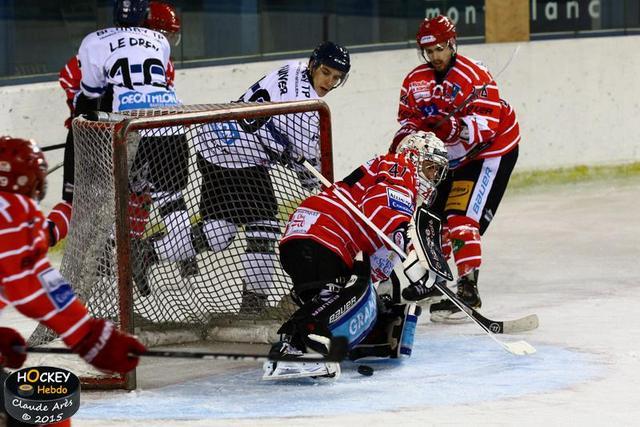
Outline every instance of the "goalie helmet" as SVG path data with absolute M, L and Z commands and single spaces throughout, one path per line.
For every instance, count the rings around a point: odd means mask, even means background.
M 344 47 L 329 41 L 326 41 L 317 46 L 311 54 L 309 62 L 309 68 L 314 69 L 321 65 L 325 65 L 335 69 L 343 73 L 343 77 L 336 87 L 346 83 L 350 69 L 350 56 L 348 50 Z
M 146 16 L 148 7 L 148 0 L 115 0 L 114 5 L 114 22 L 117 26 L 128 27 L 133 27 L 140 26 L 143 22 Z
M 443 43 L 448 43 L 453 47 L 455 43 L 457 35 L 455 27 L 453 23 L 446 16 L 438 15 L 437 17 L 430 19 L 425 19 L 420 25 L 416 37 L 417 44 L 420 49 Z
M 34 141 L 6 136 L 0 137 L 0 190 L 8 192 L 21 194 L 32 198 L 39 201 L 44 198 L 46 191 L 46 185 L 47 163 L 43 153 Z
M 174 47 L 180 43 L 180 34 L 181 26 L 179 18 L 174 7 L 164 2 L 152 0 L 149 4 L 148 13 L 144 22 L 142 25 L 147 28 L 163 33 Z
M 444 143 L 431 132 L 419 131 L 405 137 L 400 143 L 397 150 L 398 154 L 404 154 L 409 161 L 415 166 L 417 176 L 417 180 L 419 184 L 418 190 L 419 196 L 423 202 L 429 204 L 435 199 L 436 191 L 436 186 L 443 180 L 447 173 L 448 169 L 448 163 L 447 152 Z

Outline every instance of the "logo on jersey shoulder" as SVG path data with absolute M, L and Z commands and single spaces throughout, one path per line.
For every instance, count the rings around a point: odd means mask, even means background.
M 410 216 L 413 214 L 414 208 L 412 200 L 410 196 L 391 188 L 387 188 L 387 198 L 388 206 L 393 209 L 401 212 L 406 214 Z
M 60 311 L 73 301 L 74 295 L 73 291 L 70 285 L 66 280 L 59 272 L 59 271 L 53 268 L 50 268 L 38 274 L 38 278 L 44 289 L 55 307 Z
M 128 91 L 118 96 L 120 106 L 119 111 L 128 110 L 150 108 L 160 108 L 178 105 L 179 103 L 175 93 L 171 91 L 162 91 L 147 93 L 142 93 L 135 91 Z
M 452 100 L 456 98 L 457 94 L 460 92 L 461 88 L 461 87 L 459 84 L 455 83 L 452 85 L 450 97 Z
M 319 212 L 308 209 L 302 208 L 298 208 L 292 215 L 287 225 L 284 236 L 288 236 L 294 234 L 304 234 L 308 232 L 312 225 L 316 223 L 320 215 Z
M 215 122 L 209 124 L 209 127 L 219 140 L 227 145 L 232 145 L 240 136 L 238 128 L 234 122 Z
M 288 66 L 283 66 L 285 67 L 280 68 L 277 73 L 278 77 L 277 83 L 280 93 L 281 96 L 287 93 L 288 90 L 287 85 L 288 74 L 289 68 Z
M 424 115 L 428 117 L 430 116 L 437 115 L 439 112 L 437 105 L 433 104 L 428 104 L 430 105 L 421 106 L 420 109 L 423 113 Z

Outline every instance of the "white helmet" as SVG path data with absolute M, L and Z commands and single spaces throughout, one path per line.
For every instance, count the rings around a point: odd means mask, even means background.
M 447 173 L 448 169 L 448 163 L 447 152 L 444 143 L 431 132 L 419 131 L 405 137 L 398 146 L 397 153 L 404 153 L 409 161 L 413 163 L 416 169 L 419 184 L 418 193 L 423 202 L 430 203 L 435 199 L 436 191 L 436 186 L 443 180 Z

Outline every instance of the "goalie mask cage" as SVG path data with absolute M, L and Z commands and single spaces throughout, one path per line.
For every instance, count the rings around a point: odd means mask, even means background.
M 275 338 L 278 325 L 296 309 L 289 296 L 292 281 L 280 266 L 277 244 L 290 213 L 317 188 L 293 158 L 302 153 L 291 146 L 305 146 L 302 152 L 308 160 L 315 156 L 324 175 L 333 180 L 330 111 L 322 100 L 275 103 L 240 103 L 182 106 L 167 109 L 126 111 L 116 114 L 98 113 L 93 117 L 80 117 L 73 121 L 75 156 L 75 185 L 72 217 L 61 268 L 62 274 L 68 279 L 93 316 L 112 319 L 121 329 L 135 334 L 148 346 L 200 341 L 268 342 Z M 86 388 L 136 388 L 135 370 L 124 377 L 98 374 L 76 356 L 73 371 L 82 377 Z M 29 345 L 61 345 L 52 332 L 41 326 L 30 336 Z M 165 259 L 156 252 L 172 255 Z

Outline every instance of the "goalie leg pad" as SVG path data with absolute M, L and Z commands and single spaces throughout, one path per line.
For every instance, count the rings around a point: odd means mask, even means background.
M 332 336 L 345 336 L 348 340 L 348 347 L 352 348 L 361 342 L 369 333 L 375 324 L 377 317 L 377 296 L 367 276 L 360 276 L 354 275 L 344 288 L 340 285 L 332 283 L 326 284 L 319 289 L 317 295 L 304 304 L 280 329 L 278 333 L 292 336 L 292 342 L 297 348 L 304 349 L 308 348 L 319 353 L 326 354 L 328 349 L 319 339 L 308 336 L 315 335 L 327 337 Z
M 414 303 L 410 304 L 395 304 L 387 308 L 379 317 L 374 329 L 368 337 L 359 345 L 350 350 L 349 357 L 352 360 L 390 358 L 398 358 L 402 356 L 411 356 L 417 323 L 417 319 L 421 313 L 421 308 Z

